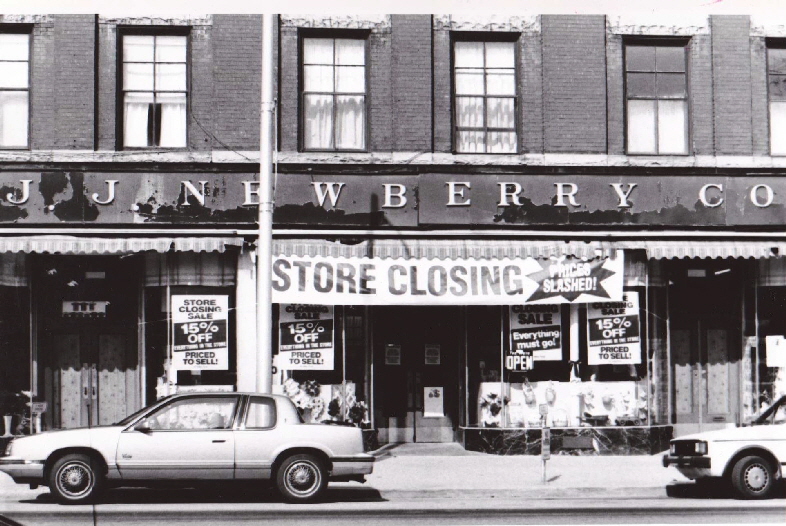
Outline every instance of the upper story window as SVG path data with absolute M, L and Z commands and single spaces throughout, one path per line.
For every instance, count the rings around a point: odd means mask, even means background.
M 122 52 L 123 124 L 123 146 L 131 148 L 184 148 L 187 144 L 187 37 L 172 35 L 136 35 L 128 34 L 123 36 Z
M 0 38 L 0 148 L 27 148 L 29 144 L 29 71 L 30 35 L 23 33 L 1 33 Z
M 627 45 L 625 51 L 627 117 L 627 154 L 688 154 L 688 118 L 686 52 L 684 45 Z
M 366 41 L 362 39 L 338 38 L 303 38 L 303 146 L 305 150 L 352 151 L 366 150 L 367 122 L 366 101 L 367 97 L 366 66 Z
M 513 153 L 517 152 L 516 111 L 516 83 L 515 50 L 513 42 L 495 42 L 455 41 L 454 46 L 454 148 L 457 153 Z
M 772 155 L 786 155 L 786 48 L 768 48 L 767 55 L 770 131 L 770 150 Z

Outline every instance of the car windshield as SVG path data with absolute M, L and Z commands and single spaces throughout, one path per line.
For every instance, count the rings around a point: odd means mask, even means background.
M 780 424 L 786 424 L 786 395 L 782 396 L 768 408 L 761 412 L 761 414 L 755 418 L 752 423 L 755 425 Z
M 111 425 L 118 426 L 128 425 L 140 416 L 149 410 L 153 407 L 160 404 L 165 398 L 158 400 L 153 404 L 147 406 L 135 412 L 121 420 Z

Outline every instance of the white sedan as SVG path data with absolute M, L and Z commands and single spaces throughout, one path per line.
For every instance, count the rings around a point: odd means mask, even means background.
M 674 466 L 687 478 L 698 481 L 721 480 L 729 482 L 739 497 L 753 499 L 769 497 L 782 477 L 783 467 L 786 462 L 786 395 L 782 397 L 752 421 L 752 425 L 689 435 L 671 440 L 669 453 L 663 456 L 663 466 Z
M 93 501 L 108 486 L 146 486 L 161 482 L 189 485 L 206 481 L 273 479 L 281 495 L 290 502 L 305 502 L 319 499 L 329 480 L 364 482 L 364 475 L 372 473 L 374 457 L 364 452 L 362 431 L 356 427 L 305 423 L 288 397 L 250 393 L 201 393 L 173 395 L 141 410 L 114 425 L 46 432 L 12 440 L 0 460 L 0 470 L 10 475 L 17 483 L 48 486 L 57 500 L 63 503 L 81 503 Z

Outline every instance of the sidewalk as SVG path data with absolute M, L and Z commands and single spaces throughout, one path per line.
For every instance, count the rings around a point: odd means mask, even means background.
M 330 487 L 351 490 L 376 490 L 382 498 L 392 500 L 433 499 L 463 497 L 475 497 L 508 499 L 529 498 L 654 497 L 665 496 L 667 484 L 688 481 L 674 469 L 662 467 L 660 456 L 568 456 L 554 455 L 547 461 L 546 472 L 547 483 L 542 483 L 542 462 L 539 456 L 502 456 L 466 451 L 458 444 L 401 444 L 384 447 L 374 452 L 377 459 L 373 473 L 368 476 L 366 484 L 350 483 L 335 483 Z M 0 500 L 7 502 L 35 499 L 38 494 L 49 492 L 45 486 L 32 491 L 25 485 L 17 485 L 6 475 L 0 472 Z
M 373 473 L 367 477 L 366 486 L 376 488 L 383 497 L 410 498 L 430 498 L 474 495 L 495 498 L 511 498 L 540 496 L 557 498 L 586 495 L 654 497 L 666 495 L 666 486 L 675 482 L 688 482 L 675 469 L 662 467 L 660 455 L 648 456 L 575 456 L 553 455 L 546 463 L 546 483 L 543 483 L 543 468 L 540 456 L 528 455 L 504 456 L 465 451 L 459 444 L 402 444 L 382 448 L 374 453 L 377 458 Z

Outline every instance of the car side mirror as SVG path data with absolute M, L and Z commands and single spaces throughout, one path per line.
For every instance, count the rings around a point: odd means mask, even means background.
M 147 434 L 151 433 L 153 431 L 152 429 L 147 422 L 140 422 L 140 423 L 135 426 L 134 425 L 134 430 L 142 433 Z

